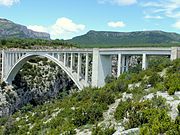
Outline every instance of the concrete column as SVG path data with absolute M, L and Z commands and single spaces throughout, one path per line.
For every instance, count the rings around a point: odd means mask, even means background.
M 176 47 L 172 47 L 171 50 L 171 60 L 174 60 L 178 58 L 178 48 Z
M 8 53 L 8 67 L 11 67 L 12 65 L 12 53 Z
M 127 72 L 129 68 L 129 56 L 126 56 L 125 63 L 125 71 Z
M 4 65 L 4 78 L 5 78 L 9 70 L 8 59 L 9 59 L 7 51 L 5 54 Z
M 66 66 L 66 53 L 64 53 L 64 66 Z
M 85 72 L 85 81 L 87 84 L 88 80 L 88 76 L 89 66 L 89 55 L 90 54 L 86 53 L 86 65 L 85 69 L 86 67 Z
M 17 53 L 15 53 L 15 64 L 17 61 Z
M 59 61 L 63 61 L 62 57 L 62 53 L 59 53 Z
M 112 64 L 112 60 L 111 55 L 102 55 L 99 53 L 99 49 L 95 48 L 93 50 L 93 59 L 92 64 L 93 62 L 92 69 L 92 86 L 95 87 L 101 87 L 105 85 L 105 78 L 108 76 L 106 75 L 111 75 L 112 71 L 111 72 Z
M 11 58 L 12 56 L 12 65 L 11 65 L 12 67 L 15 63 L 15 56 L 13 52 Z
M 94 48 L 93 51 L 92 66 L 92 84 L 90 84 L 94 87 L 98 87 L 99 81 L 99 72 L 98 74 L 99 68 L 99 60 L 100 62 L 99 57 L 100 57 L 99 54 L 99 49 L 98 48 Z
M 11 61 L 10 53 L 6 53 L 6 57 L 7 55 L 6 59 L 7 63 L 6 61 L 6 69 L 5 67 L 6 73 L 6 77 L 10 69 L 10 59 Z
M 70 69 L 73 70 L 73 53 L 71 53 L 71 57 L 70 64 Z
M 117 77 L 119 77 L 121 73 L 122 60 L 122 54 L 118 54 L 118 64 L 117 73 Z
M 78 53 L 78 63 L 77 67 L 78 65 L 77 69 L 78 68 L 77 72 L 78 76 L 77 74 L 78 81 L 80 79 L 81 69 L 81 55 L 82 54 Z
M 120 56 L 122 57 L 122 73 L 126 72 L 125 71 L 125 64 L 126 60 L 125 62 L 125 56 L 124 55 Z
M 147 57 L 145 53 L 144 52 L 142 59 L 142 69 L 145 70 L 146 70 L 147 66 Z
M 60 55 L 61 54 L 57 53 L 57 58 L 59 62 L 60 60 Z
M 4 78 L 4 70 L 5 64 L 4 66 L 5 62 L 5 57 L 4 50 L 2 50 L 2 71 L 1 76 L 2 74 L 1 79 L 1 81 L 5 81 L 3 80 Z
M 18 55 L 18 59 L 20 59 L 20 54 L 18 52 L 17 57 Z

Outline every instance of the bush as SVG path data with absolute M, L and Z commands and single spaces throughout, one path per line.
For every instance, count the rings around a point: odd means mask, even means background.
M 167 90 L 164 84 L 165 83 L 160 82 L 162 83 L 157 83 L 156 86 L 157 91 L 166 91 Z
M 148 78 L 148 83 L 152 85 L 153 86 L 154 86 L 158 83 L 162 81 L 162 79 L 159 74 L 158 74 L 155 72 L 151 73 L 153 74 Z
M 160 72 L 161 71 L 168 66 L 172 65 L 171 64 L 171 62 L 169 58 L 160 56 L 152 56 L 154 57 L 149 57 L 148 66 L 150 68 L 154 70 L 152 71 Z
M 107 91 L 103 90 L 99 90 L 99 91 L 94 92 L 91 98 L 93 102 L 98 102 L 96 103 L 104 104 L 104 103 L 108 105 L 109 105 L 115 102 L 115 99 L 113 98 L 115 98 L 113 94 Z
M 118 105 L 117 111 L 116 109 L 115 115 L 119 116 L 119 117 L 123 118 L 125 116 L 128 120 L 124 125 L 126 129 L 135 128 L 141 126 L 145 124 L 145 125 L 152 122 L 154 119 L 158 118 L 160 122 L 160 118 L 162 117 L 162 118 L 166 116 L 167 110 L 167 108 L 165 104 L 165 99 L 161 97 L 155 97 L 151 99 L 153 100 L 148 100 L 141 102 L 128 102 L 120 105 L 120 108 Z M 120 114 L 117 115 L 117 113 L 117 112 Z M 124 115 L 124 114 L 128 114 L 129 115 Z M 170 119 L 169 117 L 168 121 Z M 123 107 L 124 106 L 126 107 Z
M 161 110 L 157 108 L 158 109 L 151 109 L 145 110 L 142 112 L 142 116 L 144 117 L 142 117 L 146 122 L 146 124 L 143 124 L 142 128 L 140 130 L 140 135 L 145 135 L 149 134 L 153 135 L 162 134 L 169 130 L 169 126 L 170 127 L 172 123 L 171 124 L 171 120 L 170 118 L 165 110 Z
M 96 127 L 92 129 L 92 135 L 112 135 L 116 130 L 112 127 L 103 128 L 96 125 Z
M 98 121 L 102 119 L 103 117 L 103 111 L 102 107 L 98 104 L 94 104 L 90 106 L 87 108 L 87 114 L 88 120 L 90 124 L 93 124 Z
M 116 78 L 115 77 L 111 75 L 107 75 L 105 79 L 105 83 L 109 83 L 115 80 Z
M 180 91 L 180 81 L 179 77 L 180 79 L 180 74 L 179 73 L 176 73 L 172 74 L 168 74 L 168 75 L 165 80 L 165 84 L 164 82 L 166 89 L 168 89 L 168 91 L 169 95 L 173 95 L 176 91 Z
M 168 90 L 168 94 L 170 95 L 174 95 L 175 91 L 176 91 L 176 87 L 170 87 Z
M 21 110 L 21 112 L 25 113 L 32 110 L 33 109 L 33 105 L 31 104 L 27 104 L 27 105 L 22 107 Z
M 79 126 L 86 125 L 88 123 L 93 124 L 98 121 L 102 119 L 103 115 L 103 111 L 102 107 L 98 104 L 93 104 L 87 105 L 87 104 L 83 106 L 85 107 L 81 107 L 75 110 L 74 117 L 73 121 L 74 125 Z
M 116 110 L 114 114 L 115 119 L 119 121 L 120 120 L 121 120 L 125 117 L 128 110 L 131 106 L 131 101 L 127 100 L 128 101 L 121 101 L 116 109 Z
M 178 108 L 177 106 L 179 114 L 180 117 L 180 104 L 178 104 Z
M 8 85 L 3 81 L 1 84 L 1 89 L 3 90 L 5 87 L 6 86 Z
M 0 118 L 0 126 L 4 126 L 4 124 L 8 121 L 8 117 L 2 117 L 4 118 Z

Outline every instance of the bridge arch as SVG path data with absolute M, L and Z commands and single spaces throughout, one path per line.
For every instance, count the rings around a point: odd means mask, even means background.
M 43 53 L 41 54 L 27 54 L 21 57 L 14 65 L 8 73 L 5 79 L 5 82 L 9 83 L 10 84 L 11 84 L 18 72 L 23 66 L 27 61 L 36 56 L 41 56 L 47 58 L 52 61 L 56 63 L 61 69 L 65 71 L 65 72 L 73 81 L 80 91 L 81 90 L 83 89 L 83 85 L 78 80 L 72 73 L 73 72 L 62 64 L 64 63 L 60 61 L 56 58 L 46 53 L 47 54 L 43 54 Z

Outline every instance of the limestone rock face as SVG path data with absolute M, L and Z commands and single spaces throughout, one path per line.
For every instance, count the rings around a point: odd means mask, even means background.
M 0 38 L 28 38 L 43 39 L 50 40 L 50 34 L 42 32 L 37 32 L 29 29 L 25 26 L 18 24 L 15 23 L 6 19 L 1 19 L 0 17 Z
M 65 91 L 68 93 L 69 90 L 76 89 L 76 87 L 72 80 L 70 79 L 66 73 L 55 64 L 54 63 L 53 65 L 51 61 L 49 66 L 49 62 L 47 61 L 46 60 L 47 65 L 43 65 L 41 61 L 37 63 L 27 63 L 33 67 L 27 69 L 24 67 L 19 73 L 16 77 L 12 87 L 11 85 L 5 86 L 2 90 L 0 87 L 0 117 L 9 115 L 16 111 L 28 103 L 35 105 L 41 104 L 47 102 L 52 98 L 56 98 L 60 95 L 58 94 L 61 93 Z M 26 73 L 31 70 L 32 71 L 27 74 L 24 73 Z M 25 75 L 23 77 L 22 74 L 24 74 Z

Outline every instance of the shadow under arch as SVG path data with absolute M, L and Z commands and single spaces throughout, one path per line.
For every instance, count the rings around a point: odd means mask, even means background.
M 68 68 L 63 65 L 63 62 L 60 61 L 54 57 L 48 54 L 27 54 L 25 55 L 19 59 L 16 63 L 11 69 L 8 73 L 5 79 L 5 83 L 6 81 L 7 83 L 12 84 L 12 82 L 20 69 L 21 69 L 26 62 L 32 58 L 37 56 L 41 56 L 47 58 L 52 61 L 56 63 L 61 69 L 65 71 L 65 72 L 73 81 L 80 91 L 81 90 L 83 89 L 83 85 L 81 84 L 80 83 L 77 79 Z

